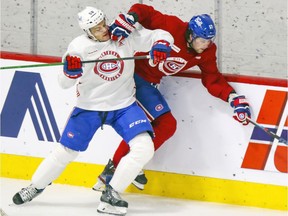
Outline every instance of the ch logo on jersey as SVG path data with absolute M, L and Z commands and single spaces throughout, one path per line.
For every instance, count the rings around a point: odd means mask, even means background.
M 187 62 L 185 59 L 178 57 L 168 57 L 164 62 L 160 62 L 158 66 L 158 69 L 166 75 L 168 76 L 171 75 L 178 73 L 180 71 L 186 66 Z
M 274 172 L 288 173 L 288 146 L 278 142 L 277 140 L 272 138 L 256 126 L 253 131 L 242 163 L 241 168 L 244 168 Z M 285 138 L 287 137 L 288 119 L 288 107 L 287 98 L 288 92 L 284 91 L 271 90 L 267 90 L 263 100 L 262 105 L 260 111 L 258 115 L 257 122 L 261 124 L 266 128 L 280 136 Z
M 123 71 L 124 64 L 123 60 L 109 60 L 102 62 L 100 62 L 96 63 L 94 69 L 95 74 L 100 75 L 98 76 L 107 81 L 113 81 L 117 79 L 122 75 Z M 117 52 L 113 51 L 106 51 L 102 53 L 98 59 L 107 59 L 120 58 L 120 56 Z

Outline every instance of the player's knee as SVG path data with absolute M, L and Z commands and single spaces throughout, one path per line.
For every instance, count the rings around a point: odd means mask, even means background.
M 71 162 L 71 161 L 75 160 L 79 153 L 78 151 L 75 151 L 64 146 L 60 144 L 56 147 L 56 148 L 52 154 L 53 154 L 53 159 L 59 163 L 60 164 L 64 166 Z
M 137 136 L 132 139 L 129 143 L 130 149 L 130 153 L 131 155 L 134 159 L 136 161 L 142 166 L 143 166 L 152 159 L 152 158 L 154 154 L 154 145 L 152 139 L 148 133 L 146 132 L 144 133 L 138 134 Z

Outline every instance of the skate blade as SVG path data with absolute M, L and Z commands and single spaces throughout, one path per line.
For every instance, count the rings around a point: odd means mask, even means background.
M 127 212 L 127 208 L 125 207 L 121 207 L 113 206 L 109 204 L 104 202 L 100 202 L 100 203 L 97 209 L 97 212 L 102 213 L 104 213 L 112 215 L 121 216 L 125 216 Z
M 100 180 L 98 179 L 97 183 L 92 187 L 93 190 L 102 192 L 105 188 L 105 184 Z
M 144 190 L 144 185 L 139 183 L 134 180 L 132 183 L 136 188 L 140 190 Z

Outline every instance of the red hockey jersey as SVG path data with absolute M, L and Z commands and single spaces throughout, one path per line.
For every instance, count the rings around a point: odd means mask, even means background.
M 201 71 L 201 75 L 202 83 L 207 89 L 210 94 L 223 100 L 227 101 L 229 94 L 234 90 L 227 82 L 218 69 L 216 59 L 216 45 L 214 44 L 207 48 L 203 53 L 199 54 L 190 49 L 188 49 L 185 37 L 185 33 L 188 27 L 188 22 L 184 22 L 175 16 L 169 15 L 165 15 L 151 7 L 143 4 L 135 4 L 130 8 L 129 12 L 135 12 L 139 18 L 138 22 L 147 29 L 162 29 L 168 31 L 174 38 L 174 43 L 177 49 L 173 49 L 166 61 L 161 63 L 154 67 L 151 67 L 148 60 L 136 60 L 135 68 L 135 72 L 140 76 L 149 82 L 154 83 L 160 83 L 160 81 L 163 76 L 172 75 L 190 68 L 197 65 Z M 142 54 L 138 53 L 140 55 L 144 55 Z

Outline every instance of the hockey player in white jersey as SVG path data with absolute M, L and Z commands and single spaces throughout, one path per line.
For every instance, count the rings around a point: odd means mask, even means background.
M 135 85 L 133 77 L 134 71 L 134 61 L 108 60 L 112 58 L 121 58 L 133 55 L 135 51 L 146 52 L 150 51 L 150 55 L 154 62 L 164 61 L 170 52 L 173 39 L 169 33 L 162 30 L 149 30 L 143 29 L 133 31 L 128 39 L 116 41 L 111 41 L 105 16 L 102 11 L 92 7 L 87 7 L 78 14 L 79 25 L 86 32 L 72 41 L 69 45 L 67 51 L 63 56 L 64 70 L 59 75 L 59 85 L 65 89 L 77 85 L 77 102 L 68 120 L 61 137 L 59 145 L 40 165 L 32 177 L 31 185 L 23 189 L 14 195 L 13 202 L 18 205 L 31 201 L 59 176 L 68 164 L 75 159 L 80 152 L 86 150 L 95 132 L 105 124 L 111 125 L 115 130 L 130 146 L 130 151 L 120 162 L 111 180 L 106 179 L 107 185 L 102 194 L 97 212 L 118 215 L 125 215 L 129 204 L 118 194 L 124 191 L 142 169 L 145 164 L 152 158 L 154 153 L 153 136 L 153 129 L 141 108 L 137 106 L 135 96 Z M 82 64 L 82 60 L 107 59 L 107 61 Z

